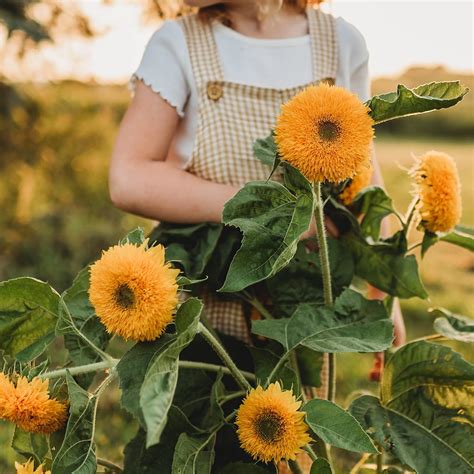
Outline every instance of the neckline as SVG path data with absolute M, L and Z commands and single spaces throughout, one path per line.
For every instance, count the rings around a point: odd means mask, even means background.
M 213 25 L 214 29 L 221 32 L 227 36 L 248 44 L 253 46 L 276 47 L 294 46 L 306 44 L 310 42 L 310 34 L 308 34 L 301 36 L 285 38 L 273 38 L 269 39 L 265 38 L 257 38 L 245 35 L 236 31 L 231 28 L 226 26 L 219 22 L 215 22 Z

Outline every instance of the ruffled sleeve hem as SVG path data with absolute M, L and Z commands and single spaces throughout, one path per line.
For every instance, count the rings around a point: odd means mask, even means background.
M 163 86 L 160 86 L 157 82 L 153 80 L 148 77 L 143 73 L 137 70 L 131 77 L 128 83 L 128 88 L 131 93 L 134 94 L 136 86 L 136 82 L 140 80 L 147 86 L 151 88 L 153 92 L 159 94 L 161 98 L 174 108 L 175 108 L 180 118 L 184 118 L 184 111 L 182 106 L 178 104 L 178 101 L 165 91 Z

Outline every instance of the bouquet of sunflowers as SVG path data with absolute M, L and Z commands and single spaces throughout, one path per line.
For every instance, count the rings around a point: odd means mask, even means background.
M 347 90 L 324 84 L 308 88 L 285 104 L 272 135 L 255 143 L 255 157 L 268 165 L 270 180 L 247 183 L 225 206 L 222 224 L 176 225 L 162 223 L 147 239 L 139 228 L 102 254 L 101 258 L 80 272 L 69 289 L 60 295 L 45 282 L 25 277 L 0 283 L 0 345 L 5 361 L 0 377 L 0 418 L 16 425 L 12 446 L 25 460 L 16 462 L 17 473 L 92 474 L 100 468 L 108 472 L 193 474 L 258 474 L 284 472 L 337 473 L 336 449 L 360 454 L 351 472 L 402 472 L 467 474 L 474 472 L 473 411 L 474 367 L 444 341 L 473 342 L 474 323 L 467 318 L 436 308 L 435 334 L 392 350 L 393 326 L 390 315 L 393 298 L 427 297 L 413 250 L 420 245 L 422 257 L 439 240 L 474 251 L 473 230 L 458 225 L 461 211 L 459 180 L 453 158 L 433 150 L 415 159 L 410 175 L 414 182 L 414 200 L 405 214 L 399 213 L 383 189 L 369 185 L 371 169 L 369 154 L 375 126 L 385 121 L 456 105 L 468 91 L 457 82 L 442 82 L 409 89 L 400 85 L 396 92 L 374 97 L 364 105 Z M 138 433 L 125 447 L 124 467 L 97 457 L 94 440 L 98 400 L 116 378 L 120 385 L 122 407 L 137 420 Z M 381 352 L 379 393 L 355 393 L 348 408 L 336 404 L 336 355 L 345 352 Z M 200 298 L 210 287 L 229 301 L 245 301 L 260 315 L 252 321 L 253 344 L 249 345 L 218 333 L 207 322 L 205 305 Z M 69 356 L 64 366 L 54 366 L 53 342 L 62 337 Z M 387 293 L 385 301 L 368 301 L 360 289 L 364 281 Z M 393 215 L 400 225 L 388 239 L 380 236 L 381 221 Z M 323 212 L 331 217 L 342 232 L 339 240 L 326 236 Z M 317 240 L 314 246 L 301 239 L 313 218 L 317 226 Z M 128 341 L 119 352 L 110 350 L 111 336 Z M 327 382 L 328 398 L 314 397 L 314 390 Z M 408 247 L 408 233 L 416 228 L 421 241 Z

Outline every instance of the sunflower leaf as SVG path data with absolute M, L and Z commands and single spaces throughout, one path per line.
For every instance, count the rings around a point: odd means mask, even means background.
M 358 452 L 376 453 L 378 452 L 371 439 L 358 422 L 352 415 L 334 403 L 327 400 L 319 399 L 313 399 L 306 403 L 302 409 L 306 414 L 306 421 L 312 431 L 325 442 L 333 446 L 351 451 Z
M 445 336 L 450 339 L 457 340 L 463 342 L 474 342 L 474 319 L 459 315 L 454 314 L 443 308 L 437 308 L 431 311 L 435 315 L 440 315 L 434 322 L 434 328 L 436 332 Z
M 311 220 L 313 209 L 313 195 L 311 191 L 305 188 L 293 193 L 280 184 L 272 181 L 264 182 L 248 182 L 231 200 L 226 203 L 223 214 L 223 222 L 230 226 L 238 227 L 243 233 L 243 239 L 240 248 L 232 260 L 224 285 L 219 291 L 226 292 L 235 292 L 240 291 L 253 284 L 266 279 L 274 275 L 288 264 L 295 254 L 300 237 L 308 228 Z
M 352 205 L 357 214 L 364 214 L 360 226 L 362 233 L 365 237 L 370 237 L 375 241 L 379 240 L 381 221 L 387 216 L 395 212 L 394 211 L 392 200 L 386 193 L 384 189 L 376 186 L 371 186 L 358 193 L 353 202 Z
M 329 463 L 326 459 L 322 458 L 318 458 L 313 462 L 311 467 L 310 474 L 332 474 L 332 471 L 333 472 Z
M 202 435 L 193 435 L 191 436 L 186 433 L 181 433 L 175 448 L 172 467 L 172 474 L 196 474 L 194 473 L 210 474 L 215 455 L 214 450 L 215 434 L 211 435 L 206 434 Z
M 48 442 L 46 436 L 40 433 L 32 433 L 23 431 L 16 427 L 14 433 L 11 446 L 17 453 L 27 458 L 33 457 L 35 460 L 35 464 L 42 464 L 49 450 Z
M 180 353 L 194 338 L 198 330 L 199 320 L 203 305 L 200 300 L 191 297 L 181 305 L 176 315 L 175 322 L 177 331 L 172 341 L 162 347 L 160 351 L 155 354 L 148 365 L 139 394 L 140 405 L 147 431 L 147 447 L 159 443 L 162 433 L 167 421 L 167 417 L 175 392 L 178 378 L 179 358 Z
M 473 464 L 456 449 L 456 444 L 465 444 L 468 448 L 473 435 L 472 428 L 466 423 L 450 422 L 433 412 L 433 406 L 425 407 L 424 413 L 419 413 L 418 419 L 410 416 L 397 409 L 383 406 L 378 398 L 369 395 L 365 395 L 353 401 L 349 409 L 352 414 L 384 450 L 419 473 L 438 473 L 452 472 L 458 474 L 471 474 L 474 468 Z
M 120 245 L 130 244 L 139 245 L 143 244 L 145 240 L 145 236 L 143 228 L 139 227 L 131 231 L 120 241 Z
M 78 385 L 68 371 L 66 377 L 69 396 L 69 417 L 63 442 L 53 461 L 52 470 L 55 474 L 68 474 L 72 473 L 91 474 L 95 474 L 97 466 L 95 450 L 95 444 L 93 439 L 95 428 L 95 412 L 98 399 L 96 395 L 92 395 Z
M 412 255 L 405 256 L 403 249 L 400 249 L 399 242 L 372 244 L 367 243 L 362 237 L 352 233 L 344 235 L 343 239 L 352 253 L 355 265 L 355 273 L 366 280 L 374 286 L 391 295 L 403 298 L 409 298 L 414 297 L 427 298 L 428 296 L 420 277 L 417 264 L 416 257 Z
M 129 474 L 142 474 L 145 472 L 154 473 L 171 472 L 175 446 L 181 433 L 196 433 L 196 428 L 189 421 L 182 411 L 172 404 L 168 414 L 168 420 L 161 439 L 160 443 L 153 446 L 148 449 L 145 448 L 146 432 L 140 427 L 136 435 L 126 446 L 124 450 L 125 459 L 124 462 L 124 471 Z
M 55 338 L 54 330 L 58 316 L 59 294 L 50 286 L 46 283 L 36 279 L 27 277 L 23 277 L 5 281 L 0 283 L 0 350 L 22 362 L 29 361 L 39 356 Z
M 102 358 L 84 340 L 84 336 L 97 347 L 104 350 L 107 347 L 110 337 L 105 327 L 96 315 L 94 309 L 89 300 L 89 266 L 79 272 L 73 282 L 72 286 L 62 293 L 62 299 L 66 308 L 61 304 L 59 307 L 59 316 L 56 328 L 56 334 L 60 335 L 64 335 L 64 342 L 69 354 L 69 358 L 73 365 L 83 365 L 95 362 Z M 82 387 L 87 388 L 92 381 L 94 373 L 76 376 L 76 380 Z M 79 335 L 78 330 L 83 336 Z
M 418 114 L 440 109 L 448 108 L 458 103 L 468 91 L 469 89 L 463 86 L 457 81 L 449 82 L 435 82 L 421 85 L 413 89 L 410 89 L 403 85 L 399 84 L 396 92 L 391 92 L 376 96 L 365 103 L 370 109 L 370 114 L 376 124 L 410 115 Z
M 316 351 L 333 353 L 342 352 L 373 352 L 382 351 L 390 347 L 393 337 L 393 325 L 382 302 L 366 300 L 362 295 L 348 288 L 336 300 L 332 309 L 319 305 L 304 303 L 299 305 L 290 318 L 256 321 L 252 325 L 252 333 L 273 339 L 283 345 L 284 349 L 288 352 L 300 346 Z
M 456 226 L 454 230 L 446 235 L 440 236 L 439 240 L 464 248 L 474 253 L 474 230 L 465 226 Z

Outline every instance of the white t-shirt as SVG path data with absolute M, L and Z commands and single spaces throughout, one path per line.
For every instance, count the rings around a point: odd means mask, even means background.
M 212 25 L 225 81 L 275 89 L 291 88 L 312 82 L 313 76 L 310 35 L 285 39 L 259 39 L 246 36 L 216 22 Z M 176 109 L 181 119 L 169 153 L 185 168 L 191 156 L 197 127 L 198 111 L 198 94 L 187 49 L 184 32 L 180 24 L 175 21 L 166 21 L 150 38 L 138 68 L 132 76 L 130 86 L 132 90 L 136 79 L 140 79 Z M 368 67 L 368 51 L 363 36 L 353 25 L 338 16 L 336 23 L 338 46 L 338 64 L 336 84 L 355 92 L 363 102 L 369 98 L 370 91 Z

